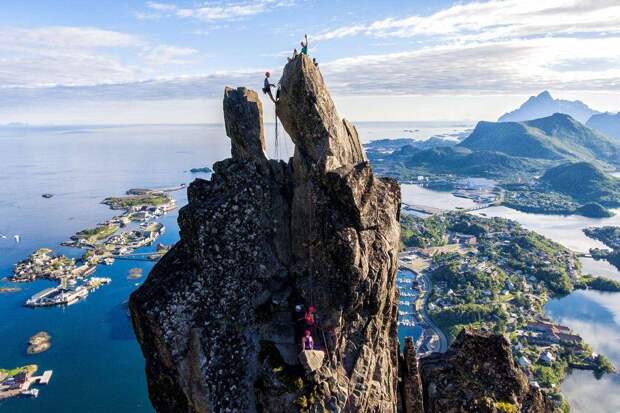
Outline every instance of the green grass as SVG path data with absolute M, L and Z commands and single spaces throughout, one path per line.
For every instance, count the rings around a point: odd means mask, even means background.
M 585 275 L 580 278 L 578 282 L 575 286 L 577 288 L 588 288 L 599 291 L 614 292 L 620 292 L 620 282 L 608 278 L 597 276 Z
M 588 203 L 595 202 L 607 207 L 614 207 L 620 205 L 620 180 L 607 174 L 593 164 L 585 162 L 578 162 L 576 163 L 567 163 L 547 170 L 540 180 L 540 181 L 556 191 L 569 196 L 581 203 Z
M 75 235 L 86 240 L 91 243 L 108 238 L 112 235 L 120 228 L 116 225 L 110 224 L 102 225 L 94 228 L 86 229 L 80 231 Z
M 495 408 L 499 411 L 497 412 L 506 413 L 518 413 L 519 409 L 518 408 L 515 404 L 508 402 L 501 401 L 497 401 L 496 403 L 495 401 Z
M 538 382 L 544 387 L 550 388 L 553 387 L 558 387 L 566 375 L 567 365 L 565 361 L 561 360 L 558 360 L 550 366 L 535 364 L 531 365 L 531 370 Z
M 8 378 L 16 375 L 22 372 L 26 372 L 29 371 L 33 373 L 37 370 L 38 366 L 34 364 L 33 364 L 10 369 L 0 369 L 0 373 L 6 374 Z
M 111 206 L 115 206 L 126 209 L 135 206 L 143 205 L 156 206 L 162 205 L 170 202 L 170 198 L 164 194 L 159 194 L 150 194 L 138 195 L 119 197 L 109 197 L 103 200 L 103 203 Z

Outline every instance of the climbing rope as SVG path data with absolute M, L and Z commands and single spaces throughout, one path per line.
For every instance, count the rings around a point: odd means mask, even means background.
M 313 292 L 314 288 L 314 267 L 313 256 L 312 252 L 313 248 L 312 241 L 313 243 L 313 207 L 314 201 L 313 196 L 312 183 L 310 187 L 309 206 L 309 232 L 309 241 L 308 241 L 310 268 L 310 301 L 311 305 L 314 305 L 314 296 Z M 314 164 L 311 164 L 311 177 L 314 173 Z
M 278 159 L 280 158 L 279 148 L 278 129 L 278 121 L 277 108 L 277 104 L 274 111 L 275 115 L 275 158 Z

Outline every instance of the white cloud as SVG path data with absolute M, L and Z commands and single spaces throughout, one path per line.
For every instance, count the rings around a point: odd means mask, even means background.
M 454 44 L 428 47 L 416 51 L 345 58 L 330 62 L 320 62 L 320 68 L 332 93 L 342 96 L 468 95 L 481 95 L 535 93 L 543 89 L 549 89 L 559 92 L 599 91 L 609 94 L 620 94 L 620 58 L 609 54 L 608 50 L 620 50 L 620 37 L 601 39 L 573 38 L 541 38 L 459 45 Z M 260 90 L 264 68 L 253 70 L 216 72 L 208 75 L 144 80 L 113 81 L 92 85 L 70 80 L 65 82 L 76 86 L 59 85 L 52 87 L 4 87 L 0 93 L 0 107 L 6 108 L 31 102 L 41 105 L 71 100 L 98 101 L 151 101 L 173 99 L 188 99 L 221 98 L 224 86 L 245 86 Z M 170 49 L 163 47 L 146 60 L 181 62 L 197 53 L 192 49 Z M 58 77 L 79 71 L 83 65 L 95 67 L 93 62 L 85 63 L 76 61 L 75 66 L 54 75 Z M 583 59 L 602 60 L 606 63 L 584 68 L 578 64 Z M 123 73 L 124 67 L 118 66 L 114 75 L 120 78 L 136 76 L 135 72 Z M 111 70 L 103 60 L 100 79 L 105 79 L 105 70 Z M 36 72 L 35 61 L 23 73 Z M 57 62 L 48 66 L 62 68 L 62 62 Z M 0 69 L 0 83 L 4 79 Z
M 50 26 L 34 28 L 0 28 L 0 87 L 32 87 L 56 85 L 88 85 L 114 83 L 124 83 L 146 79 L 155 75 L 163 75 L 161 66 L 188 63 L 188 59 L 199 52 L 195 49 L 152 43 L 137 35 L 89 27 Z
M 403 18 L 388 18 L 367 23 L 327 30 L 314 37 L 314 40 L 326 40 L 361 35 L 380 37 L 431 37 L 439 39 L 457 39 L 462 42 L 467 41 L 485 41 L 518 37 L 545 36 L 579 33 L 597 33 L 601 34 L 620 33 L 620 4 L 615 0 L 493 0 L 486 2 L 477 2 L 465 4 L 458 4 L 428 16 L 415 15 Z
M 58 84 L 91 84 L 101 82 L 125 82 L 139 79 L 143 75 L 141 69 L 135 66 L 123 63 L 115 54 L 120 50 L 142 50 L 149 47 L 147 42 L 138 36 L 120 32 L 87 27 L 50 26 L 26 29 L 7 27 L 0 29 L 0 87 L 17 86 L 36 86 Z
M 359 36 L 367 36 L 389 45 L 391 51 L 397 45 L 403 52 L 372 54 L 343 58 L 333 61 L 320 61 L 320 67 L 331 91 L 338 96 L 432 96 L 530 94 L 548 88 L 559 94 L 602 93 L 620 95 L 620 45 L 620 5 L 617 0 L 579 1 L 551 0 L 494 0 L 455 5 L 428 16 L 395 17 L 328 30 L 310 39 L 323 42 L 321 48 L 328 49 L 328 40 Z M 137 35 L 95 28 L 54 26 L 30 29 L 0 29 L 0 107 L 5 111 L 13 105 L 40 105 L 78 100 L 103 102 L 220 99 L 223 87 L 244 85 L 259 90 L 264 70 L 218 72 L 202 76 L 170 78 L 169 73 L 184 73 L 168 65 L 183 65 L 197 61 L 199 51 L 177 45 L 155 44 Z M 212 30 L 217 26 L 235 25 L 237 20 L 267 12 L 275 8 L 290 6 L 294 1 L 262 0 L 253 1 L 239 0 L 233 3 L 221 1 L 203 2 L 185 7 L 163 2 L 148 2 L 141 18 L 167 18 L 190 19 L 211 23 L 196 26 L 197 30 Z M 278 58 L 291 52 L 274 53 L 261 54 Z
M 198 50 L 191 48 L 186 48 L 164 45 L 159 45 L 149 49 L 145 56 L 145 62 L 152 65 L 179 64 L 186 64 L 190 62 L 185 58 L 198 54 Z
M 147 2 L 146 5 L 150 12 L 138 12 L 137 17 L 143 19 L 168 17 L 187 18 L 192 18 L 204 22 L 227 21 L 235 20 L 263 13 L 271 9 L 293 5 L 293 0 L 284 1 L 272 0 L 252 0 L 254 1 L 236 2 L 225 2 L 215 3 L 211 2 L 189 7 L 180 7 L 173 4 L 153 2 Z
M 0 51 L 16 51 L 32 49 L 38 50 L 51 48 L 59 50 L 93 49 L 104 48 L 119 48 L 144 46 L 145 41 L 136 35 L 90 27 L 48 26 L 35 28 L 22 28 L 6 27 L 0 29 Z
M 390 94 L 477 93 L 495 93 L 520 92 L 547 88 L 569 90 L 611 90 L 620 91 L 620 57 L 610 55 L 609 51 L 620 49 L 620 36 L 601 39 L 575 38 L 541 38 L 466 44 L 452 44 L 423 48 L 417 51 L 345 58 L 320 65 L 332 90 L 345 94 Z M 572 69 L 569 67 L 584 59 L 605 59 L 606 64 L 585 68 L 577 66 Z
M 23 104 L 29 101 L 31 105 L 45 106 L 57 102 L 74 100 L 107 102 L 116 101 L 146 101 L 186 99 L 221 98 L 225 86 L 245 86 L 257 89 L 261 86 L 264 70 L 246 71 L 217 72 L 210 75 L 136 81 L 121 83 L 105 83 L 93 85 L 76 85 L 72 86 L 60 85 L 45 87 L 8 87 L 0 88 L 0 107 L 9 107 Z

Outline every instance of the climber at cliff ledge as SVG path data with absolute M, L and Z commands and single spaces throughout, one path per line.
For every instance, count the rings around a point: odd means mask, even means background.
M 302 351 L 313 350 L 314 350 L 314 341 L 311 334 L 310 330 L 306 330 L 303 337 L 302 338 Z
M 276 102 L 271 91 L 271 88 L 277 86 L 274 84 L 270 83 L 269 79 L 271 74 L 268 70 L 267 72 L 265 72 L 264 86 L 262 90 L 264 94 L 267 94 L 273 102 L 275 104 Z

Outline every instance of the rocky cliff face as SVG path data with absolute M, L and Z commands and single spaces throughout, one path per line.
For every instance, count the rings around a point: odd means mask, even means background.
M 211 181 L 197 180 L 188 188 L 189 202 L 178 215 L 182 238 L 155 267 L 144 284 L 131 296 L 130 307 L 137 336 L 145 356 L 150 398 L 159 412 L 244 412 L 339 411 L 396 412 L 397 396 L 396 278 L 399 225 L 400 190 L 393 180 L 375 178 L 361 148 L 355 128 L 338 115 L 317 68 L 304 55 L 286 65 L 277 115 L 297 146 L 290 164 L 265 159 L 261 104 L 255 92 L 242 88 L 225 90 L 224 105 L 226 130 L 231 140 L 232 158 L 216 163 Z M 295 305 L 316 306 L 319 326 L 314 338 L 326 354 L 318 369 L 310 374 L 299 365 L 300 338 L 295 330 Z
M 424 412 L 429 413 L 467 412 L 489 413 L 510 412 L 535 413 L 550 413 L 554 411 L 553 404 L 537 389 L 529 386 L 527 379 L 514 362 L 509 341 L 501 335 L 470 331 L 462 331 L 452 344 L 449 350 L 443 354 L 435 353 L 419 360 L 419 374 L 422 384 Z
M 179 213 L 180 241 L 158 262 L 143 285 L 131 295 L 130 307 L 134 328 L 145 358 L 150 398 L 157 412 L 396 412 L 400 408 L 405 412 L 474 411 L 485 403 L 476 399 L 505 398 L 522 406 L 536 406 L 522 377 L 509 376 L 518 371 L 504 355 L 506 344 L 485 336 L 472 344 L 465 338 L 449 354 L 418 364 L 412 342 L 408 341 L 403 359 L 398 357 L 396 280 L 399 227 L 400 191 L 395 181 L 375 177 L 361 147 L 355 127 L 339 117 L 321 75 L 307 56 L 300 56 L 285 66 L 277 114 L 296 145 L 294 157 L 288 163 L 266 159 L 261 103 L 254 91 L 243 88 L 225 90 L 224 109 L 227 134 L 231 140 L 231 158 L 215 164 L 211 180 L 196 179 L 188 189 L 188 203 Z M 318 326 L 313 335 L 324 354 L 309 354 L 299 362 L 300 342 L 297 305 L 317 307 Z M 501 354 L 488 363 L 481 359 L 486 345 L 501 345 Z M 479 351 L 474 362 L 467 361 L 468 351 Z M 504 369 L 508 379 L 495 382 Z

